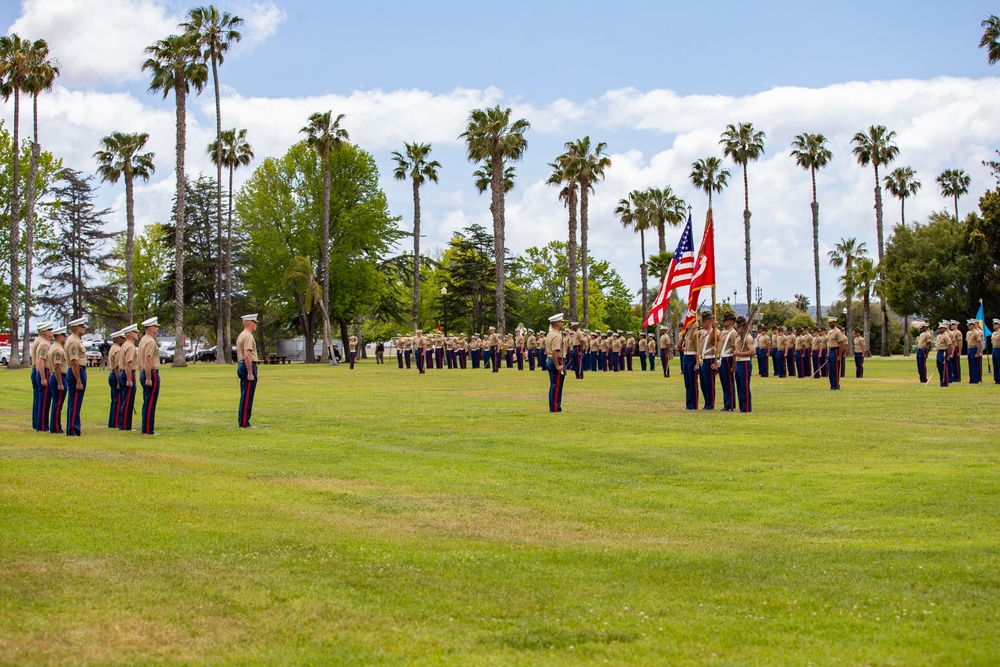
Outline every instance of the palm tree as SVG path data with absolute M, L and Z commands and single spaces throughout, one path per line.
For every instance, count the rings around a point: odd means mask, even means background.
M 993 65 L 1000 61 L 1000 16 L 992 15 L 980 24 L 985 29 L 979 45 L 980 48 L 987 48 L 988 58 L 988 64 Z
M 922 185 L 916 178 L 916 172 L 910 166 L 898 167 L 885 177 L 884 181 L 887 191 L 893 196 L 899 199 L 901 204 L 901 223 L 905 226 L 905 200 L 909 197 L 915 195 Z
M 708 211 L 712 210 L 713 193 L 720 193 L 728 184 L 728 179 L 731 175 L 729 170 L 722 167 L 722 160 L 714 156 L 700 159 L 693 163 L 690 178 L 693 185 L 707 194 L 708 198 Z
M 232 224 L 233 202 L 233 184 L 234 172 L 237 167 L 249 165 L 254 156 L 253 149 L 246 139 L 247 129 L 238 130 L 234 128 L 221 133 L 222 149 L 221 153 L 223 164 L 229 169 L 228 211 L 226 245 L 225 278 L 224 349 L 230 349 L 231 345 L 232 293 Z M 213 162 L 220 153 L 216 142 L 212 142 L 207 149 L 208 154 Z M 226 354 L 225 364 L 232 360 Z
M 943 196 L 948 197 L 952 197 L 954 201 L 955 215 L 956 221 L 959 221 L 958 204 L 959 197 L 967 194 L 972 179 L 961 169 L 946 169 L 936 180 Z
M 136 133 L 130 134 L 115 132 L 101 139 L 101 149 L 93 154 L 98 163 L 97 173 L 102 180 L 113 184 L 123 177 L 125 184 L 127 221 L 125 255 L 125 266 L 127 290 L 126 321 L 132 322 L 134 300 L 134 284 L 132 268 L 133 263 L 135 226 L 134 215 L 134 179 L 139 178 L 147 182 L 155 170 L 153 162 L 154 153 L 141 153 L 149 137 L 148 133 Z
M 473 173 L 474 184 L 479 194 L 483 194 L 491 188 L 492 178 L 492 168 L 487 164 L 483 164 L 476 170 Z M 508 193 L 514 189 L 516 174 L 516 170 L 514 166 L 509 166 L 504 169 L 503 180 L 503 190 L 504 194 Z
M 860 289 L 863 300 L 864 313 L 863 326 L 863 333 L 866 345 L 870 350 L 870 299 L 873 293 L 873 288 L 878 280 L 878 269 L 871 258 L 859 255 L 856 259 L 853 269 L 853 283 L 856 289 Z
M 568 210 L 568 237 L 567 254 L 569 277 L 568 281 L 569 305 L 569 320 L 577 321 L 577 244 L 577 206 L 578 184 L 575 171 L 573 170 L 570 155 L 566 153 L 556 158 L 556 162 L 548 164 L 553 170 L 546 183 L 550 185 L 562 186 L 559 192 L 559 199 L 564 202 Z
M 300 284 L 304 294 L 304 309 L 307 313 L 311 311 L 314 304 L 319 304 L 325 319 L 329 319 L 328 312 L 323 303 L 321 287 L 317 281 L 310 258 L 303 256 L 294 256 L 283 275 L 282 288 L 287 287 L 289 283 Z
M 642 286 L 642 306 L 643 318 L 648 311 L 648 293 L 647 289 L 648 275 L 648 268 L 645 249 L 644 232 L 652 227 L 652 219 L 649 213 L 647 202 L 648 192 L 634 190 L 629 193 L 628 199 L 620 199 L 615 212 L 624 228 L 640 233 L 640 244 L 642 261 L 640 265 Z
M 582 139 L 564 144 L 570 157 L 569 158 L 570 169 L 575 173 L 580 189 L 580 259 L 583 311 L 581 322 L 584 329 L 588 326 L 589 316 L 589 276 L 588 271 L 589 194 L 592 190 L 595 182 L 604 178 L 605 172 L 611 165 L 611 160 L 605 153 L 606 143 L 602 142 L 592 145 L 589 135 Z
M 202 60 L 211 65 L 216 111 L 216 139 L 218 150 L 215 159 L 217 170 L 216 214 L 217 218 L 217 245 L 218 249 L 216 271 L 217 291 L 221 294 L 223 286 L 222 281 L 223 270 L 222 263 L 222 161 L 221 152 L 222 148 L 221 99 L 218 72 L 218 68 L 224 61 L 224 57 L 231 45 L 241 40 L 241 35 L 236 29 L 243 24 L 243 19 L 228 12 L 221 12 L 214 5 L 192 8 L 188 13 L 188 21 L 179 25 L 196 43 Z M 221 306 L 217 311 L 216 332 L 217 344 L 221 345 L 223 340 L 223 314 Z M 229 354 L 217 355 L 217 363 L 229 363 Z
M 330 324 L 328 316 L 329 308 L 329 264 L 330 242 L 330 207 L 331 185 L 330 156 L 349 140 L 349 133 L 339 125 L 345 114 L 339 114 L 334 120 L 331 111 L 313 113 L 309 118 L 309 124 L 299 131 L 307 135 L 307 144 L 316 151 L 322 161 L 324 183 L 321 256 L 320 266 L 323 276 L 322 310 L 324 314 L 323 329 L 323 347 L 320 362 L 327 363 L 331 343 Z
M 174 308 L 175 350 L 182 350 L 184 343 L 184 269 L 185 211 L 186 99 L 192 87 L 199 95 L 207 83 L 207 66 L 200 59 L 200 52 L 194 37 L 189 34 L 167 36 L 148 47 L 144 51 L 150 56 L 144 63 L 142 69 L 151 73 L 150 92 L 162 92 L 165 99 L 171 90 L 175 94 L 176 122 L 176 155 L 175 170 L 176 200 Z M 181 367 L 187 365 L 183 354 L 175 354 L 171 365 Z
M 843 238 L 834 246 L 834 250 L 828 252 L 830 264 L 835 268 L 844 268 L 844 274 L 840 281 L 843 286 L 843 292 L 846 302 L 846 327 L 849 332 L 852 328 L 852 319 L 851 308 L 852 300 L 856 290 L 856 285 L 854 275 L 854 263 L 857 258 L 867 254 L 866 243 L 858 243 L 856 237 L 847 239 Z M 853 349 L 853 343 L 849 335 L 849 348 Z
M 816 323 L 821 322 L 820 270 L 819 245 L 818 235 L 819 227 L 819 205 L 817 200 L 816 171 L 826 166 L 832 158 L 832 152 L 826 147 L 827 139 L 823 134 L 804 133 L 796 136 L 792 143 L 791 155 L 799 166 L 810 172 L 812 185 L 812 201 L 811 205 L 812 215 L 814 262 Z
M 37 174 L 41 149 L 38 138 L 38 100 L 41 93 L 52 89 L 55 79 L 60 73 L 58 62 L 50 57 L 47 43 L 40 39 L 29 45 L 29 69 L 22 90 L 32 96 L 33 128 L 33 137 L 30 158 L 29 176 L 26 195 L 27 203 L 25 214 L 25 285 L 24 331 L 21 365 L 30 364 L 29 334 L 34 250 L 34 220 Z
M 509 189 L 505 182 L 506 173 L 505 168 L 506 163 L 521 160 L 528 145 L 523 134 L 530 129 L 530 124 L 524 118 L 511 122 L 510 117 L 512 112 L 510 108 L 503 109 L 499 106 L 486 109 L 475 109 L 470 113 L 466 130 L 459 136 L 466 141 L 467 157 L 471 162 L 488 164 L 490 171 L 491 209 L 494 229 L 497 328 L 501 335 L 505 333 L 505 237 L 505 194 Z
M 646 191 L 644 201 L 651 224 L 656 226 L 658 237 L 658 249 L 660 253 L 666 253 L 665 228 L 668 224 L 672 227 L 678 227 L 686 221 L 687 205 L 681 198 L 674 194 L 669 185 L 662 189 L 656 188 L 650 188 Z
M 878 265 L 880 269 L 880 280 L 885 281 L 883 258 L 884 253 L 883 230 L 883 211 L 881 190 L 879 178 L 879 166 L 891 163 L 898 156 L 899 148 L 893 142 L 896 135 L 895 131 L 888 131 L 886 127 L 872 125 L 867 132 L 857 132 L 852 140 L 854 147 L 852 151 L 861 166 L 873 165 L 875 174 L 875 204 L 877 235 Z M 881 356 L 888 356 L 888 318 L 886 302 L 881 300 Z
M 413 235 L 414 242 L 412 306 L 412 329 L 417 330 L 419 311 L 419 283 L 420 253 L 419 248 L 421 213 L 419 188 L 427 181 L 438 182 L 438 170 L 442 165 L 436 160 L 428 161 L 427 158 L 432 150 L 430 144 L 415 143 L 405 143 L 405 154 L 393 150 L 392 155 L 396 163 L 394 178 L 401 181 L 410 178 L 412 182 L 414 212 Z
M 20 212 L 19 183 L 20 141 L 19 137 L 20 95 L 26 84 L 31 71 L 31 44 L 16 34 L 0 36 L 0 93 L 5 101 L 14 98 L 13 154 L 10 207 L 10 261 L 11 281 L 10 296 L 11 318 L 11 353 L 7 368 L 13 369 L 20 368 L 22 364 L 13 352 L 18 349 L 19 305 L 19 286 L 20 282 L 19 269 L 20 232 L 19 223 Z
M 763 131 L 755 130 L 752 123 L 741 123 L 737 125 L 729 124 L 720 139 L 724 156 L 729 157 L 737 164 L 741 165 L 743 171 L 745 207 L 744 212 L 746 291 L 748 308 L 751 303 L 751 261 L 750 222 L 751 214 L 748 201 L 748 184 L 747 169 L 749 161 L 756 161 L 764 153 L 764 142 L 766 137 Z

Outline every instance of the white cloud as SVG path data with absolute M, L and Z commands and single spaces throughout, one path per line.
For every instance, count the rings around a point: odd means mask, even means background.
M 145 78 L 140 68 L 145 59 L 143 51 L 148 45 L 175 31 L 180 17 L 168 10 L 164 3 L 156 0 L 24 0 L 21 15 L 8 30 L 29 39 L 45 38 L 53 54 L 61 63 L 61 82 L 67 85 L 92 85 L 99 82 L 109 85 Z
M 254 3 L 248 5 L 238 6 L 234 13 L 243 18 L 245 22 L 241 29 L 242 41 L 233 49 L 252 49 L 258 46 L 275 34 L 279 25 L 285 21 L 287 17 L 285 11 L 269 0 L 268 2 Z

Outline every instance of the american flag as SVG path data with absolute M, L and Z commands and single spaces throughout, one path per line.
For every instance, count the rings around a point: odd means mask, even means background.
M 690 285 L 692 279 L 695 264 L 692 234 L 692 224 L 691 213 L 683 231 L 676 249 L 670 266 L 662 284 L 659 293 L 643 323 L 644 327 L 654 326 L 662 322 L 667 308 L 671 291 L 678 288 Z

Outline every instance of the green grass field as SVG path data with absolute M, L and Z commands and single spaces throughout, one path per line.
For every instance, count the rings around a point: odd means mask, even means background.
M 755 379 L 753 415 L 685 412 L 676 359 L 672 380 L 653 373 L 596 374 L 567 384 L 562 415 L 546 412 L 546 373 L 401 372 L 392 365 L 262 367 L 252 431 L 235 428 L 238 390 L 234 367 L 164 368 L 156 439 L 106 430 L 107 384 L 101 373 L 91 373 L 81 439 L 33 433 L 28 372 L 0 372 L 0 664 L 422 665 L 997 665 L 1000 657 L 1000 386 L 918 386 L 912 360 L 871 360 L 864 381 L 847 378 L 837 394 L 822 380 Z

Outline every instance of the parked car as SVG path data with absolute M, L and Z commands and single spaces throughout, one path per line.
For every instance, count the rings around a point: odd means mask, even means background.
M 195 360 L 205 362 L 214 362 L 217 358 L 217 346 L 212 347 L 199 350 L 195 353 L 190 353 L 184 358 L 188 361 Z M 231 346 L 231 358 L 234 363 L 236 362 L 236 350 L 235 346 Z
M 88 366 L 98 366 L 101 364 L 102 356 L 100 349 L 100 344 L 95 342 L 88 342 L 84 344 Z
M 159 359 L 161 364 L 172 363 L 174 358 L 175 350 L 175 343 L 165 342 L 159 349 Z
M 8 365 L 10 358 L 11 353 L 11 349 L 9 345 L 0 346 L 0 363 L 4 366 Z

